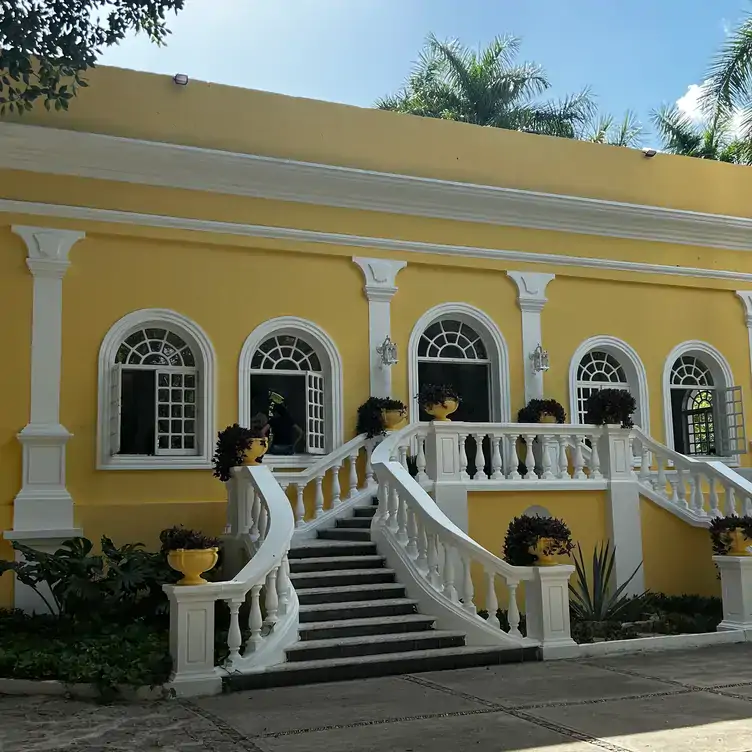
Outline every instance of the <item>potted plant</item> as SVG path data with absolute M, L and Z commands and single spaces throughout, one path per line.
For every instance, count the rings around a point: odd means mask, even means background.
M 714 555 L 743 556 L 751 555 L 747 550 L 748 546 L 752 545 L 752 517 L 731 515 L 723 517 L 714 518 L 711 522 L 709 528 Z
M 401 401 L 389 398 L 369 397 L 369 399 L 359 407 L 356 428 L 358 434 L 365 433 L 369 439 L 384 434 L 388 430 L 394 430 L 404 419 L 408 409 Z
M 628 390 L 605 388 L 592 393 L 588 399 L 586 405 L 585 423 L 597 425 L 614 425 L 619 424 L 623 428 L 632 428 L 634 424 L 631 417 L 636 410 L 636 400 Z
M 428 414 L 432 416 L 438 421 L 446 421 L 451 420 L 447 417 L 456 411 L 459 406 L 461 399 L 456 390 L 450 385 L 436 385 L 428 384 L 422 386 L 416 398 L 421 408 Z
M 207 584 L 206 580 L 201 577 L 203 573 L 213 569 L 217 564 L 219 543 L 218 539 L 206 536 L 199 532 L 184 528 L 182 525 L 163 530 L 160 534 L 160 539 L 162 546 L 162 551 L 167 554 L 169 566 L 184 576 L 177 584 L 182 586 Z
M 505 560 L 515 566 L 529 566 L 534 564 L 540 566 L 549 566 L 557 564 L 554 557 L 558 555 L 568 555 L 573 547 L 571 531 L 562 519 L 541 517 L 536 515 L 516 517 L 510 522 L 505 539 L 503 553 Z
M 566 423 L 566 413 L 562 405 L 553 399 L 531 399 L 525 407 L 519 410 L 517 420 L 520 423 L 537 423 L 554 422 L 560 424 Z
M 261 463 L 263 455 L 267 452 L 269 442 L 268 435 L 269 425 L 262 419 L 256 418 L 252 423 L 251 429 L 234 423 L 218 433 L 216 448 L 213 458 L 214 468 L 213 475 L 223 481 L 229 481 L 231 468 L 245 464 L 251 465 Z

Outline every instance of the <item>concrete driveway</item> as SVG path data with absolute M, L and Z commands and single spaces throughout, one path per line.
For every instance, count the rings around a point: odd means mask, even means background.
M 553 662 L 502 666 L 232 694 L 191 702 L 107 706 L 40 698 L 0 698 L 0 736 L 2 752 L 74 751 L 79 752 L 241 752 L 462 752 L 473 750 L 481 752 L 594 752 L 598 749 L 625 752 L 752 752 L 752 647 L 743 644 L 685 652 L 672 652 L 578 662 Z

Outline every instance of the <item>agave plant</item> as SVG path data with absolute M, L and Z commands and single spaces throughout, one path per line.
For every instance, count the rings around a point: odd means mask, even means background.
M 640 569 L 642 562 L 627 580 L 613 591 L 611 587 L 611 580 L 615 563 L 615 549 L 608 541 L 595 547 L 592 559 L 592 584 L 588 579 L 582 550 L 579 542 L 571 555 L 575 563 L 577 582 L 576 586 L 569 585 L 571 614 L 576 620 L 602 622 L 619 620 L 627 611 L 642 603 L 648 596 L 647 592 L 635 597 L 623 595 L 624 591 Z

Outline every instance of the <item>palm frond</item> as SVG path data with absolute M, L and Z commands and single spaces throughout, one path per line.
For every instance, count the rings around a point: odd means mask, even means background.
M 662 141 L 663 149 L 670 153 L 696 157 L 701 150 L 702 142 L 702 136 L 698 134 L 695 125 L 687 115 L 683 113 L 675 106 L 663 105 L 660 109 L 652 111 L 651 120 Z
M 701 103 L 713 120 L 717 111 L 729 113 L 736 107 L 746 104 L 749 98 L 752 81 L 752 15 L 743 21 L 728 38 L 711 64 L 708 79 L 703 87 Z
M 627 110 L 621 122 L 615 130 L 608 143 L 615 146 L 632 147 L 639 147 L 645 130 L 633 110 Z

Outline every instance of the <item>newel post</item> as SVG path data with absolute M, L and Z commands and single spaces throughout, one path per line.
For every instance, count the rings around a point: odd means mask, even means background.
M 527 637 L 540 642 L 545 658 L 567 657 L 577 645 L 571 637 L 569 605 L 569 580 L 575 569 L 573 565 L 558 565 L 547 567 L 534 567 L 534 579 L 525 582 L 526 619 Z
M 752 557 L 726 556 L 713 556 L 713 560 L 718 567 L 721 575 L 723 614 L 723 619 L 716 629 L 719 631 L 742 630 L 752 629 Z
M 464 532 L 469 532 L 467 490 L 461 475 L 460 450 L 465 437 L 460 435 L 462 423 L 453 423 L 449 421 L 431 421 L 425 445 L 426 471 L 429 479 L 434 482 L 434 500 L 447 517 Z
M 637 571 L 623 594 L 632 596 L 642 594 L 645 589 L 640 500 L 638 482 L 632 467 L 631 431 L 616 425 L 604 425 L 602 429 L 599 447 L 602 473 L 608 481 L 607 502 L 607 521 L 609 537 L 615 550 L 614 581 L 613 586 L 617 588 L 629 580 L 633 572 Z

